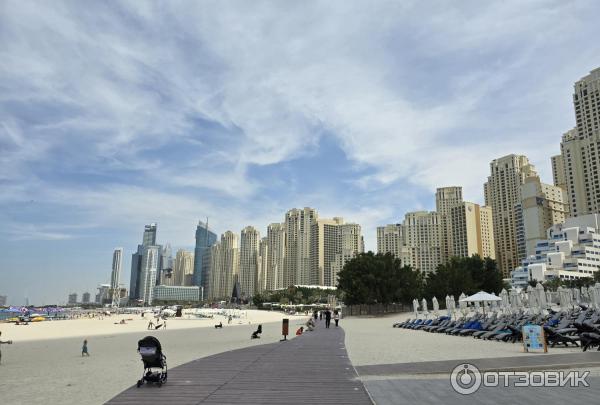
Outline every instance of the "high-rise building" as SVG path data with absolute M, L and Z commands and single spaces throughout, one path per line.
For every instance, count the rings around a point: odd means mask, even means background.
M 403 223 L 405 246 L 407 247 L 409 256 L 409 265 L 425 273 L 436 271 L 438 265 L 442 263 L 442 226 L 439 214 L 435 212 L 418 211 L 406 213 Z
M 286 224 L 273 223 L 268 226 L 267 231 L 268 249 L 267 268 L 265 276 L 266 280 L 265 281 L 266 289 L 270 291 L 286 287 L 284 276 L 286 245 Z
M 522 211 L 520 215 L 523 222 L 522 228 L 524 234 L 522 239 L 519 238 L 524 245 L 518 246 L 521 258 L 523 249 L 527 256 L 534 254 L 536 245 L 538 240 L 545 239 L 547 229 L 553 225 L 563 223 L 567 217 L 569 208 L 565 190 L 557 186 L 542 183 L 538 176 L 527 177 L 521 187 L 521 202 L 518 207 Z
M 209 283 L 208 281 L 210 277 L 209 272 L 211 267 L 203 265 L 210 262 L 209 258 L 203 257 L 210 252 L 210 247 L 214 245 L 217 241 L 217 235 L 209 229 L 208 223 L 199 222 L 196 230 L 195 237 L 194 264 L 193 285 L 204 287 L 206 290 Z
M 410 255 L 410 251 L 406 245 L 405 241 L 403 225 L 399 223 L 400 224 L 389 224 L 385 226 L 377 227 L 377 252 L 381 254 L 389 253 L 401 261 L 403 265 L 411 265 Z
M 144 280 L 142 278 L 142 265 L 147 249 L 152 246 L 158 247 L 160 253 L 161 247 L 156 245 L 157 223 L 153 223 L 149 225 L 145 225 L 142 244 L 138 245 L 137 252 L 132 255 L 132 259 L 130 279 L 130 300 L 137 300 L 142 299 L 143 292 L 141 288 Z M 157 262 L 157 272 L 160 268 L 160 256 Z M 156 282 L 156 273 L 154 279 Z
M 564 170 L 564 176 L 570 208 L 570 215 L 577 216 L 600 212 L 600 77 L 600 68 L 597 68 L 575 83 L 573 98 L 576 120 L 576 127 L 563 135 L 561 145 L 561 153 Z
M 68 304 L 71 305 L 77 304 L 77 297 L 78 297 L 77 293 L 70 293 L 68 297 Z
M 156 223 L 152 223 L 149 225 L 145 225 L 142 244 L 145 246 L 152 246 L 156 245 L 157 224 Z
M 564 162 L 562 155 L 551 156 L 551 162 L 553 178 L 553 182 L 554 186 L 560 187 L 566 191 L 567 189 L 567 183 L 565 175 L 565 171 Z
M 161 250 L 159 273 L 157 276 L 157 285 L 161 284 L 162 281 L 168 278 L 172 286 L 173 267 L 174 265 L 172 254 L 172 251 L 170 243 L 166 243 L 166 244 Z
M 179 286 L 193 286 L 194 259 L 194 253 L 187 251 L 183 249 L 179 249 L 176 254 L 173 271 L 173 283 L 170 285 Z
M 88 304 L 90 303 L 90 299 L 91 295 L 89 292 L 84 292 L 82 295 L 82 304 Z
M 441 231 L 440 239 L 441 245 L 441 258 L 442 262 L 446 262 L 450 258 L 453 243 L 452 238 L 453 233 L 451 227 L 452 224 L 449 218 L 450 213 L 452 208 L 456 207 L 462 204 L 463 200 L 462 191 L 462 187 L 458 186 L 451 186 L 449 187 L 445 187 L 437 188 L 436 193 L 436 211 L 439 216 Z
M 5 295 L 0 295 L 0 306 L 6 306 L 7 302 L 7 296 Z
M 527 177 L 537 176 L 534 166 L 529 161 L 526 156 L 512 154 L 493 160 L 490 164 L 490 175 L 484 186 L 485 200 L 486 206 L 491 207 L 493 216 L 495 250 L 498 266 L 506 278 L 509 276 L 509 272 L 519 264 L 520 258 L 517 243 L 517 222 L 515 216 L 515 206 L 521 202 L 520 190 Z
M 204 296 L 210 299 L 223 298 L 219 295 L 222 290 L 221 283 L 221 275 L 223 272 L 223 262 L 221 242 L 217 242 L 210 247 L 210 254 L 205 254 L 205 257 L 210 257 L 210 264 L 209 262 L 210 269 L 208 273 L 209 277 L 209 281 L 205 287 Z
M 285 228 L 287 240 L 285 259 L 284 280 L 285 286 L 296 285 L 307 285 L 310 283 L 311 267 L 310 258 L 311 238 L 311 229 L 318 217 L 317 210 L 306 207 L 303 209 L 293 209 L 287 212 L 285 218 Z
M 469 257 L 476 254 L 483 258 L 488 257 L 495 259 L 495 250 L 493 232 L 493 224 L 492 211 L 490 207 L 481 206 L 471 202 L 463 202 L 451 208 L 448 217 L 448 222 L 452 243 L 450 247 L 450 257 L 454 256 L 461 257 Z
M 336 254 L 341 253 L 339 225 L 343 224 L 343 219 L 339 217 L 331 219 L 318 218 L 312 225 L 310 240 L 311 240 L 310 255 L 311 259 L 310 276 L 307 284 L 314 285 L 325 285 L 329 286 L 332 284 L 331 275 L 331 265 L 335 259 Z
M 115 300 L 118 300 L 118 290 L 120 281 L 120 277 L 122 268 L 123 252 L 124 248 L 116 248 L 113 253 L 112 267 L 111 276 L 111 297 L 114 297 Z
M 330 272 L 325 274 L 325 286 L 337 286 L 339 273 L 343 268 L 346 263 L 361 253 L 364 253 L 364 240 L 361 231 L 360 225 L 352 223 L 347 224 L 342 224 L 338 226 L 338 240 L 337 245 L 339 250 L 336 254 L 330 267 Z
M 241 288 L 241 293 L 243 297 L 252 297 L 255 293 L 257 288 L 257 284 L 259 257 L 259 252 L 260 234 L 253 226 L 248 226 L 241 231 L 239 261 L 240 259 L 239 270 L 239 280 Z
M 258 260 L 257 278 L 256 293 L 261 293 L 267 289 L 267 274 L 269 255 L 268 257 L 269 249 L 269 241 L 268 237 L 263 237 L 260 241 L 259 245 Z
M 209 288 L 210 292 L 210 298 L 215 299 L 227 299 L 231 298 L 234 284 L 239 282 L 239 237 L 231 231 L 226 231 L 221 237 L 220 243 L 216 243 L 211 249 L 211 265 L 210 270 L 211 284 Z
M 153 289 L 156 285 L 156 280 L 160 262 L 161 246 L 146 246 L 143 250 L 143 254 L 141 262 L 140 281 L 139 290 L 140 294 L 139 299 L 143 301 L 146 304 L 151 305 L 153 300 Z

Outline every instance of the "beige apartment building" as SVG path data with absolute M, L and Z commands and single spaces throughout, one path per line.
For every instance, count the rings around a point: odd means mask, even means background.
M 452 254 L 453 241 L 452 238 L 453 233 L 451 228 L 452 224 L 450 220 L 450 214 L 452 209 L 462 204 L 463 200 L 462 191 L 462 187 L 458 186 L 453 186 L 449 187 L 445 187 L 437 188 L 436 193 L 436 211 L 439 216 L 441 227 L 441 259 L 444 264 Z
M 411 262 L 410 257 L 410 252 L 405 243 L 403 225 L 401 224 L 387 224 L 389 225 L 377 227 L 377 253 L 384 254 L 389 253 L 400 260 L 403 265 L 410 265 Z
M 492 208 L 483 206 L 470 202 L 463 202 L 451 208 L 449 218 L 449 227 L 453 243 L 451 244 L 450 256 L 469 257 L 476 254 L 483 258 L 488 257 L 495 259 L 495 248 L 493 230 L 493 225 Z
M 286 247 L 286 223 L 271 223 L 267 229 L 267 266 L 265 276 L 265 288 L 270 291 L 286 287 L 284 275 Z
M 517 220 L 516 205 L 521 203 L 521 186 L 528 177 L 538 177 L 535 168 L 529 161 L 526 156 L 512 154 L 493 160 L 490 164 L 490 175 L 488 181 L 484 184 L 485 204 L 492 209 L 496 260 L 500 269 L 505 277 L 509 277 L 510 272 L 519 265 L 521 259 L 517 243 Z
M 231 297 L 234 284 L 239 281 L 239 237 L 230 230 L 221 235 L 221 241 L 211 247 L 211 260 L 210 271 L 211 277 L 210 294 L 210 298 L 215 299 L 227 299 Z
M 194 257 L 194 253 L 183 249 L 179 249 L 176 254 L 174 262 L 173 269 L 172 281 L 171 285 L 178 286 L 193 286 Z
M 259 252 L 260 234 L 253 226 L 246 226 L 241 232 L 239 256 L 239 279 L 241 290 L 241 295 L 244 297 L 251 297 L 256 293 L 257 284 L 259 257 Z
M 268 250 L 269 244 L 268 237 L 263 237 L 260 241 L 259 245 L 258 260 L 257 278 L 256 293 L 261 293 L 267 289 L 267 280 L 268 258 Z
M 409 263 L 413 268 L 425 273 L 436 271 L 438 265 L 442 263 L 442 226 L 438 212 L 419 211 L 407 213 L 403 222 L 404 237 L 405 243 L 409 256 Z
M 292 209 L 287 212 L 285 218 L 286 246 L 284 272 L 284 286 L 297 285 L 308 285 L 311 280 L 311 262 L 310 258 L 311 240 L 311 230 L 318 218 L 317 210 L 306 207 L 303 209 Z
M 570 216 L 577 216 L 600 212 L 600 68 L 597 68 L 575 83 L 574 88 L 573 101 L 577 126 L 563 135 L 561 145 L 561 159 L 557 159 L 557 168 L 562 164 L 570 210 Z M 557 181 L 555 177 L 555 185 Z
M 521 185 L 521 204 L 517 207 L 522 211 L 518 216 L 522 221 L 523 237 L 518 240 L 525 245 L 518 248 L 520 252 L 525 251 L 525 257 L 535 254 L 536 246 L 538 240 L 546 239 L 546 231 L 555 224 L 564 223 L 568 216 L 569 206 L 567 199 L 566 190 L 558 186 L 542 183 L 538 176 L 525 178 L 525 182 Z

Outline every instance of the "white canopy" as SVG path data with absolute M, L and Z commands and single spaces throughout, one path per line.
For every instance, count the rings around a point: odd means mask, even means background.
M 482 302 L 489 301 L 487 302 L 496 301 L 501 301 L 501 298 L 492 294 L 487 293 L 483 291 L 481 291 L 477 293 L 468 297 L 463 298 L 459 299 L 459 302 Z

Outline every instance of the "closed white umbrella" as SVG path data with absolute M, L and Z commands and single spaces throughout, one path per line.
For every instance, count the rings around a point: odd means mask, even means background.
M 535 289 L 537 294 L 537 299 L 540 309 L 540 311 L 543 311 L 547 306 L 547 298 L 543 287 L 541 283 L 538 282 Z
M 502 298 L 501 298 L 497 301 L 495 300 L 490 302 L 492 311 L 496 311 L 498 308 L 498 304 L 500 303 L 501 305 L 502 301 Z M 495 294 L 493 293 L 491 294 L 495 296 Z
M 590 302 L 590 306 L 594 308 L 598 308 L 598 295 L 596 291 L 595 287 L 591 286 L 589 287 L 588 288 L 588 294 Z
M 537 307 L 538 307 L 536 298 L 536 294 L 532 286 L 530 284 L 527 288 L 527 299 L 528 307 L 531 311 L 532 312 L 537 312 Z
M 600 283 L 597 282 L 594 286 L 595 294 L 595 296 L 596 308 L 600 309 Z
M 413 308 L 415 316 L 415 318 L 418 318 L 418 308 L 419 306 L 418 301 L 417 299 L 413 299 Z
M 518 293 L 516 289 L 514 288 L 512 288 L 509 293 L 510 300 L 510 304 L 513 309 L 518 309 L 520 305 L 519 306 L 518 297 Z
M 449 299 L 450 309 L 451 314 L 455 314 L 454 313 L 456 309 L 456 302 L 453 295 L 451 295 Z
M 508 291 L 507 293 L 506 289 L 502 289 L 501 294 L 500 292 L 500 297 L 502 301 L 501 306 L 504 310 L 505 309 L 509 306 Z
M 573 289 L 573 293 L 574 299 L 576 304 L 580 304 L 581 302 L 581 293 L 579 289 L 575 288 Z
M 425 298 L 423 298 L 422 301 L 422 311 L 426 314 L 428 313 L 428 309 L 427 302 Z
M 436 316 L 440 315 L 439 314 L 439 304 L 437 298 L 434 296 L 432 300 L 432 304 L 433 310 Z

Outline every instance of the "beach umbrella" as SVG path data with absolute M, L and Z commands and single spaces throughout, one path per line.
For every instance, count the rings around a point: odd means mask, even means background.
M 419 306 L 418 301 L 417 299 L 413 299 L 413 309 L 415 314 L 415 318 L 418 318 L 418 308 Z
M 518 308 L 517 301 L 517 292 L 515 288 L 511 288 L 510 293 L 509 291 L 510 304 L 513 309 L 517 309 Z
M 579 289 L 575 288 L 573 290 L 573 296 L 576 303 L 576 304 L 580 304 L 581 302 L 581 293 Z
M 589 287 L 588 288 L 588 294 L 590 301 L 590 306 L 594 307 L 595 308 L 599 308 L 599 298 L 596 290 L 595 287 L 591 286 Z
M 484 303 L 484 314 L 485 312 L 485 302 L 501 301 L 501 298 L 483 291 L 477 293 L 470 296 L 459 299 L 459 302 L 475 302 L 475 310 L 478 311 L 480 307 L 480 303 Z
M 596 308 L 600 308 L 600 283 L 597 282 L 594 286 L 595 291 L 596 307 Z
M 538 306 L 536 293 L 532 286 L 530 284 L 527 288 L 527 301 L 529 309 L 533 312 L 537 312 L 537 308 Z
M 546 290 L 546 302 L 548 307 L 550 307 L 551 306 L 553 301 L 552 298 L 552 292 L 548 290 Z
M 439 304 L 437 298 L 434 296 L 432 300 L 432 304 L 433 310 L 436 316 L 438 316 L 439 312 Z
M 422 311 L 425 313 L 429 312 L 428 311 L 428 306 L 427 302 L 425 298 L 423 298 L 421 303 L 422 305 Z
M 508 308 L 509 306 L 508 291 L 507 293 L 506 289 L 502 289 L 502 290 L 500 293 L 500 297 L 502 301 L 501 303 L 501 307 L 504 309 Z
M 543 311 L 547 306 L 547 299 L 545 291 L 541 283 L 538 282 L 535 288 L 537 295 L 537 299 L 540 309 L 540 311 Z
M 492 310 L 495 311 L 498 309 L 498 304 L 500 303 L 501 305 L 502 301 L 502 299 L 501 297 L 498 301 L 494 301 L 496 300 L 490 302 L 491 306 L 490 304 Z M 495 293 L 493 293 L 491 294 L 495 296 Z

